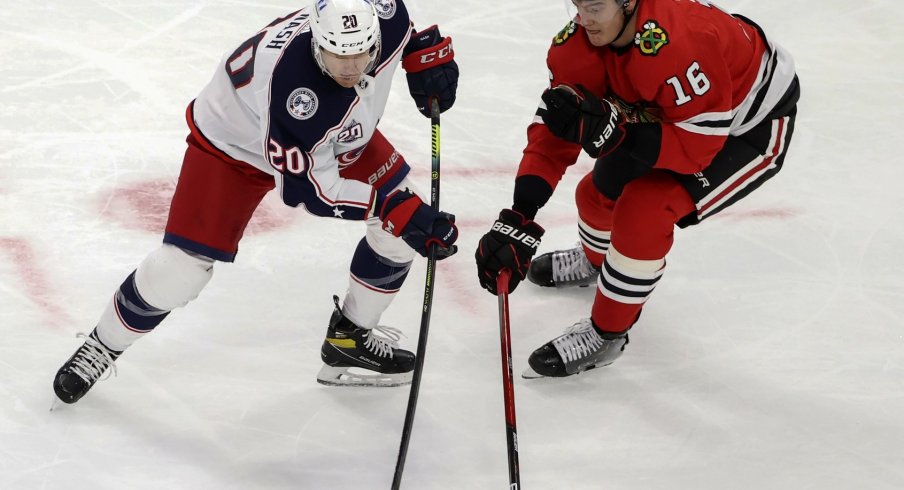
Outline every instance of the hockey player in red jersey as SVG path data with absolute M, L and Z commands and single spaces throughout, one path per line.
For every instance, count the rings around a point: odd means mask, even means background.
M 533 352 L 523 377 L 568 376 L 615 361 L 628 343 L 628 333 L 666 268 L 666 256 L 672 245 L 674 228 L 694 225 L 738 201 L 780 171 L 794 127 L 799 86 L 791 56 L 750 19 L 725 12 L 706 0 L 573 0 L 574 18 L 554 39 L 546 57 L 551 79 L 532 124 L 528 128 L 528 142 L 516 177 L 512 207 L 501 211 L 491 230 L 481 238 L 476 255 L 480 285 L 495 295 L 496 277 L 502 269 L 512 270 L 511 291 L 526 277 L 541 286 L 561 287 L 598 284 L 590 317 L 573 324 L 564 333 Z M 532 261 L 544 229 L 534 220 L 539 209 L 547 202 L 567 168 L 574 163 L 582 150 L 597 160 L 592 171 L 581 180 L 576 189 L 580 248 L 547 253 Z
M 449 109 L 455 100 L 458 74 L 450 39 L 441 36 L 436 26 L 415 32 L 403 0 L 321 0 L 273 22 L 225 55 L 214 77 L 187 109 L 188 145 L 161 247 L 150 254 L 116 291 L 93 332 L 59 370 L 52 385 L 59 400 L 73 404 L 86 393 L 127 347 L 156 327 L 174 309 L 194 300 L 212 277 L 215 261 L 233 262 L 247 222 L 265 194 L 276 187 L 285 203 L 319 216 L 366 222 L 366 232 L 351 261 L 349 288 L 342 306 L 337 296 L 321 352 L 324 365 L 316 379 L 323 384 L 393 386 L 410 382 L 415 354 L 398 347 L 399 330 L 377 325 L 380 317 L 402 285 L 416 252 L 426 256 L 428 245 L 437 243 L 439 259 L 453 255 L 458 234 L 453 216 L 424 205 L 408 177 L 409 165 L 377 128 L 388 98 L 393 74 L 400 62 L 407 71 L 409 89 L 420 111 L 429 117 L 430 98 L 438 99 L 441 110 Z

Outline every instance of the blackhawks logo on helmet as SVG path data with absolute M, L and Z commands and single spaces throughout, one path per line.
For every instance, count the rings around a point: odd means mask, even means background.
M 666 30 L 661 27 L 656 20 L 648 20 L 643 25 L 643 32 L 636 33 L 634 42 L 643 55 L 652 56 L 657 55 L 660 50 L 669 43 L 669 36 Z
M 556 46 L 560 46 L 569 40 L 577 30 L 577 25 L 574 21 L 570 21 L 555 37 L 552 43 Z

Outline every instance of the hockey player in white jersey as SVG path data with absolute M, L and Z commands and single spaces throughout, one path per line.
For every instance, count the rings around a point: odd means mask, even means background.
M 266 193 L 276 188 L 285 203 L 323 217 L 364 221 L 367 229 L 351 261 L 349 287 L 342 305 L 336 296 L 321 353 L 324 365 L 317 378 L 323 384 L 392 386 L 409 383 L 415 355 L 398 347 L 399 331 L 377 323 L 403 283 L 416 252 L 426 257 L 428 245 L 436 243 L 440 260 L 455 254 L 458 234 L 454 217 L 424 204 L 408 177 L 409 165 L 377 128 L 389 95 L 392 76 L 401 61 L 407 72 L 408 84 L 419 110 L 429 116 L 429 99 L 436 98 L 443 112 L 454 104 L 458 74 L 450 39 L 441 36 L 436 26 L 415 32 L 403 0 L 317 0 L 314 4 L 272 22 L 225 56 L 211 81 L 187 109 L 188 145 L 161 246 L 149 255 L 116 291 L 95 328 L 56 374 L 53 385 L 57 397 L 66 404 L 78 401 L 130 345 L 160 324 L 170 311 L 194 300 L 209 281 L 216 261 L 233 262 L 246 224 Z

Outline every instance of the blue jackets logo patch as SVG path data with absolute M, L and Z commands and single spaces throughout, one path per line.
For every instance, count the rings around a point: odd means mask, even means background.
M 292 92 L 287 101 L 287 110 L 292 117 L 299 120 L 305 120 L 310 118 L 316 113 L 318 106 L 318 99 L 315 93 L 308 88 L 302 87 Z
M 395 0 L 371 0 L 374 6 L 378 16 L 382 19 L 389 19 L 393 17 L 396 11 L 396 7 Z

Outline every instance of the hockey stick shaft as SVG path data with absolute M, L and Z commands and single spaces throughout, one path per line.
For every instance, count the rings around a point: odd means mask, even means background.
M 400 487 L 414 420 L 423 368 L 431 313 L 435 278 L 435 272 L 437 245 L 431 244 L 428 251 L 428 255 L 423 306 L 415 363 L 406 414 L 395 472 L 391 490 L 398 490 Z M 432 209 L 439 210 L 440 175 L 440 114 L 439 105 L 436 99 L 431 100 L 431 192 L 430 199 Z
M 497 277 L 497 288 L 499 315 L 503 386 L 508 456 L 510 490 L 520 490 L 520 474 L 518 452 L 518 447 L 512 362 L 509 305 L 509 280 L 512 272 L 504 269 Z

